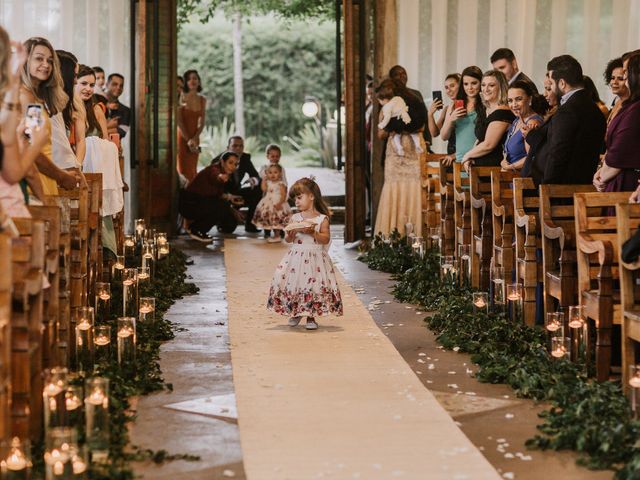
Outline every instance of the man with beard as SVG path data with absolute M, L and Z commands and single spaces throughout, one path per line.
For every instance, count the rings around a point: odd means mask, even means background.
M 583 86 L 583 73 L 580 63 L 570 55 L 562 55 L 552 59 L 547 66 L 551 87 L 559 100 L 559 107 L 550 124 L 547 135 L 547 147 L 543 161 L 544 169 L 543 184 L 591 184 L 599 162 L 599 156 L 603 152 L 606 126 L 606 120 Z

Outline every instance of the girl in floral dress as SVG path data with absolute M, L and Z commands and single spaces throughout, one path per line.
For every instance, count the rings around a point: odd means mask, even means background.
M 307 318 L 306 329 L 315 330 L 319 327 L 314 318 L 334 314 L 340 317 L 343 313 L 343 305 L 335 274 L 335 270 L 328 253 L 330 238 L 329 209 L 323 200 L 318 186 L 312 179 L 304 178 L 294 183 L 290 191 L 290 196 L 295 198 L 295 203 L 300 212 L 292 216 L 290 224 L 285 228 L 286 234 L 285 241 L 292 244 L 289 251 L 277 267 L 271 285 L 267 308 L 279 314 L 290 317 L 288 324 L 292 327 L 298 326 L 303 316 Z
M 281 242 L 281 237 L 280 232 L 287 224 L 291 216 L 291 210 L 287 201 L 287 192 L 286 185 L 283 179 L 283 169 L 279 164 L 275 163 L 270 165 L 266 171 L 266 177 L 262 179 L 261 187 L 264 195 L 258 204 L 252 222 L 258 228 L 268 230 L 274 230 L 274 237 L 266 237 L 269 243 Z

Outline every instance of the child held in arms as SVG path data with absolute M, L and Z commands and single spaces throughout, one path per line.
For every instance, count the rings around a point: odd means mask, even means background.
M 288 252 L 278 266 L 273 277 L 267 304 L 267 308 L 278 314 L 289 317 L 288 325 L 295 328 L 300 322 L 302 317 L 306 317 L 306 330 L 314 330 L 318 328 L 316 317 L 334 314 L 340 317 L 343 313 L 343 305 L 335 274 L 335 270 L 328 252 L 330 237 L 329 209 L 323 199 L 317 183 L 312 178 L 302 178 L 294 183 L 289 193 L 300 212 L 293 215 L 289 224 L 285 227 L 286 235 L 285 240 L 292 245 Z
M 424 151 L 420 143 L 420 132 L 424 129 L 427 118 L 426 107 L 422 101 L 397 82 L 384 81 L 376 91 L 376 96 L 382 108 L 381 113 L 382 118 L 378 125 L 379 129 L 383 129 L 393 134 L 391 138 L 396 152 L 399 156 L 404 156 L 404 151 L 401 140 L 401 134 L 406 133 L 411 135 L 417 154 Z
M 261 179 L 261 187 L 264 195 L 257 206 L 252 222 L 257 228 L 273 230 L 274 236 L 270 238 L 266 236 L 268 242 L 273 243 L 281 241 L 280 233 L 288 223 L 291 216 L 291 209 L 288 203 L 287 186 L 282 178 L 283 170 L 282 166 L 277 163 L 272 163 L 266 170 L 266 178 Z

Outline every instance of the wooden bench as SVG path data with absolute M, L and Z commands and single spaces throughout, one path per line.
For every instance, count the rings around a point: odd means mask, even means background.
M 469 245 L 471 236 L 470 213 L 469 186 L 469 179 L 460 163 L 454 163 L 453 184 L 454 212 L 455 236 L 455 246 L 454 255 L 458 258 L 461 245 Z
M 12 295 L 12 268 L 11 237 L 5 233 L 0 233 L 0 271 L 2 271 L 2 275 L 0 275 L 0 438 L 5 439 L 11 438 L 12 429 L 11 426 L 11 350 L 11 317 Z
M 45 227 L 43 222 L 25 218 L 12 218 L 21 236 L 12 239 L 12 269 L 13 299 L 11 323 L 11 339 L 12 429 L 12 435 L 24 438 L 39 439 L 41 430 L 42 408 L 42 352 L 41 348 L 43 323 L 43 271 L 45 259 Z
M 578 297 L 586 318 L 593 320 L 596 334 L 595 353 L 596 379 L 603 382 L 609 378 L 611 362 L 611 340 L 613 323 L 621 324 L 618 266 L 618 254 L 617 222 L 615 216 L 615 204 L 628 201 L 629 192 L 610 192 L 602 193 L 574 193 L 575 226 L 576 230 L 576 250 L 578 273 Z
M 89 211 L 89 197 L 87 188 L 80 188 L 72 190 L 60 190 L 60 196 L 70 199 L 70 283 L 69 287 L 70 293 L 70 319 L 68 327 L 68 358 L 72 360 L 75 356 L 75 341 L 73 341 L 75 329 L 75 313 L 78 308 L 87 305 L 88 297 L 88 261 Z
M 453 167 L 444 165 L 441 160 L 439 167 L 440 197 L 440 230 L 442 255 L 455 255 L 455 221 L 454 217 L 455 205 L 453 193 Z
M 491 261 L 493 254 L 493 229 L 491 211 L 491 172 L 500 170 L 499 167 L 483 167 L 471 167 L 469 172 L 470 194 L 471 252 L 471 286 L 484 291 L 489 291 Z
M 43 367 L 50 368 L 59 365 L 57 351 L 57 332 L 59 328 L 60 310 L 60 294 L 59 290 L 60 284 L 60 244 L 62 215 L 60 207 L 55 206 L 30 206 L 29 210 L 34 220 L 43 221 L 45 228 L 45 252 L 44 273 L 50 285 L 43 293 L 43 330 L 42 347 Z
M 623 389 L 628 393 L 630 389 L 628 382 L 629 378 L 629 366 L 637 364 L 636 359 L 640 342 L 640 284 L 640 259 L 630 263 L 625 263 L 619 257 L 619 277 L 620 285 L 622 333 L 622 365 Z M 621 203 L 616 205 L 618 251 L 621 252 L 623 244 L 636 232 L 640 223 L 640 204 L 629 204 Z
M 513 190 L 512 186 L 514 178 L 519 174 L 512 171 L 491 171 L 491 178 L 492 214 L 493 236 L 493 266 L 504 268 L 505 282 L 510 284 L 514 267 L 514 250 L 513 246 L 514 236 L 513 207 Z
M 544 314 L 554 312 L 559 308 L 566 310 L 572 305 L 577 305 L 577 283 L 575 241 L 575 224 L 573 198 L 574 192 L 592 192 L 596 190 L 590 185 L 539 185 L 540 199 L 541 238 L 543 255 L 543 267 L 542 275 L 544 286 Z
M 93 174 L 84 174 L 88 185 L 88 236 L 87 245 L 88 249 L 87 282 L 87 294 L 89 299 L 93 299 L 95 295 L 95 285 L 97 281 L 101 281 L 103 270 L 103 262 L 102 241 L 101 237 L 102 231 L 102 219 L 101 215 L 102 199 L 102 174 L 97 173 Z
M 541 248 L 539 213 L 540 207 L 539 192 L 531 178 L 514 178 L 513 183 L 514 215 L 515 238 L 516 244 L 515 252 L 516 272 L 516 282 L 523 283 L 523 314 L 525 325 L 535 325 L 537 308 L 536 299 L 536 291 L 538 286 L 542 281 L 542 263 L 538 261 L 538 252 Z M 542 304 L 538 307 L 542 310 Z
M 426 154 L 426 160 L 422 165 L 422 201 L 423 223 L 423 237 L 427 237 L 431 228 L 435 228 L 440 226 L 440 203 L 439 162 L 446 155 L 436 154 Z

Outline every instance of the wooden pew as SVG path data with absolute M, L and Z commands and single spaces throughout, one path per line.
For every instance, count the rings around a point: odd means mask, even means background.
M 440 226 L 440 203 L 439 162 L 446 155 L 438 154 L 426 154 L 426 160 L 422 165 L 422 201 L 423 223 L 423 237 L 428 237 L 430 228 L 435 228 Z
M 611 192 L 603 193 L 574 193 L 574 202 L 576 233 L 576 250 L 578 273 L 578 297 L 586 318 L 594 321 L 596 335 L 595 354 L 596 379 L 603 382 L 609 378 L 611 362 L 611 334 L 614 323 L 621 324 L 618 266 L 618 251 L 617 224 L 615 216 L 615 204 L 627 202 L 630 192 Z
M 57 332 L 59 327 L 60 309 L 59 303 L 60 271 L 59 267 L 60 261 L 61 211 L 58 206 L 30 206 L 29 210 L 33 219 L 43 221 L 45 228 L 45 254 L 44 273 L 48 280 L 50 287 L 43 292 L 43 343 L 42 348 L 43 366 L 47 368 L 58 366 L 57 345 Z
M 637 350 L 640 345 L 640 284 L 640 261 L 629 263 L 623 262 L 620 255 L 619 260 L 619 271 L 621 306 L 622 336 L 622 365 L 623 389 L 628 393 L 630 389 L 628 382 L 629 378 L 629 367 L 637 363 L 636 360 Z M 623 244 L 636 232 L 640 223 L 640 204 L 631 204 L 621 203 L 616 205 L 618 252 L 621 253 Z
M 70 264 L 71 252 L 71 200 L 66 197 L 58 197 L 54 197 L 60 210 L 61 217 L 59 245 L 59 284 L 58 291 L 59 299 L 58 303 L 59 307 L 59 315 L 56 336 L 56 343 L 58 366 L 70 366 L 69 347 L 70 342 L 74 342 L 74 334 L 70 329 L 70 319 L 71 315 L 70 310 L 70 282 L 71 268 Z
M 5 439 L 11 438 L 11 350 L 11 317 L 12 295 L 12 268 L 11 237 L 5 233 L 0 233 L 0 271 L 2 271 L 2 275 L 0 275 L 0 438 Z
M 45 259 L 45 227 L 43 222 L 24 218 L 12 218 L 21 236 L 12 239 L 13 305 L 11 323 L 11 342 L 12 354 L 11 358 L 12 410 L 12 435 L 24 438 L 38 439 L 41 433 L 42 405 L 42 345 L 43 313 L 43 271 Z
M 514 251 L 513 247 L 514 233 L 513 210 L 513 180 L 518 174 L 512 171 L 492 171 L 491 176 L 492 214 L 493 234 L 493 266 L 504 268 L 505 280 L 507 284 L 512 283 L 511 280 L 514 267 Z
M 471 283 L 473 288 L 489 291 L 491 261 L 493 254 L 493 230 L 491 210 L 491 172 L 500 170 L 500 167 L 486 167 L 471 167 L 469 175 L 470 189 L 471 251 Z
M 469 245 L 471 233 L 470 216 L 469 185 L 469 179 L 460 163 L 454 163 L 453 184 L 454 211 L 455 239 L 454 255 L 458 258 L 460 245 Z
M 102 242 L 101 238 L 102 226 L 102 218 L 100 214 L 102 205 L 102 174 L 97 173 L 95 174 L 84 174 L 88 184 L 88 199 L 89 203 L 88 212 L 88 244 L 87 271 L 88 275 L 87 280 L 87 294 L 89 299 L 93 299 L 95 295 L 95 283 L 102 280 L 103 267 Z
M 453 184 L 453 167 L 444 165 L 441 160 L 439 168 L 440 196 L 440 224 L 441 228 L 440 233 L 441 237 L 442 255 L 455 255 L 455 230 Z
M 69 338 L 73 339 L 75 327 L 74 319 L 77 308 L 87 305 L 88 297 L 88 261 L 89 211 L 89 197 L 87 188 L 79 188 L 72 190 L 60 190 L 59 195 L 70 199 L 70 204 L 70 309 L 71 313 L 68 332 Z M 75 341 L 68 341 L 68 359 L 73 359 L 75 355 Z
M 538 284 L 542 282 L 542 263 L 537 261 L 537 253 L 541 246 L 539 214 L 540 204 L 538 190 L 531 178 L 513 178 L 514 218 L 516 246 L 515 250 L 516 272 L 516 282 L 523 283 L 523 312 L 524 320 L 527 325 L 534 325 L 536 320 L 536 291 Z
M 573 201 L 573 192 L 591 192 L 596 191 L 592 185 L 539 185 L 540 199 L 541 236 L 543 255 L 544 313 L 554 312 L 560 307 L 566 310 L 572 305 L 577 305 L 577 274 L 575 244 L 575 225 Z

